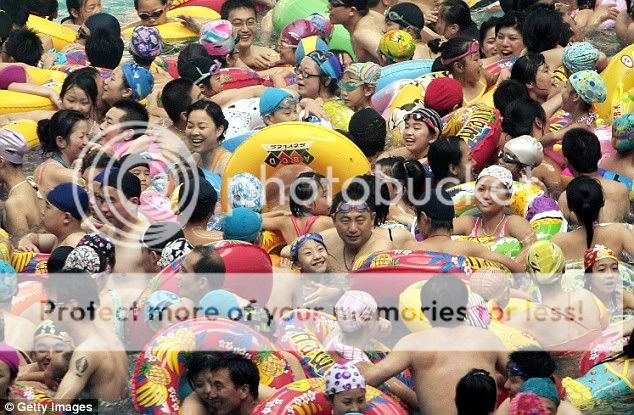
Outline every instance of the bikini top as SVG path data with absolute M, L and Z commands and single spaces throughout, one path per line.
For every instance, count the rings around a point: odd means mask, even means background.
M 298 237 L 302 236 L 310 232 L 310 230 L 314 223 L 318 220 L 318 216 L 312 216 L 308 217 L 306 222 L 303 228 L 300 227 L 300 222 L 297 217 L 291 216 L 290 218 L 297 236 Z
M 482 222 L 482 219 L 479 217 L 477 217 L 472 231 L 469 236 L 475 238 L 479 239 L 484 238 L 494 238 L 494 235 L 488 236 L 478 236 L 478 232 Z M 506 215 L 503 221 L 501 229 L 496 238 L 504 238 L 507 234 L 508 221 L 511 215 Z

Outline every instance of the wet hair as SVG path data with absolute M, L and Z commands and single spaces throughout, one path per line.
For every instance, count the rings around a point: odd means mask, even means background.
M 513 137 L 518 137 L 522 135 L 532 135 L 533 125 L 535 119 L 539 119 L 544 125 L 546 122 L 546 117 L 545 112 L 541 105 L 536 101 L 530 98 L 520 98 L 512 101 L 505 109 L 502 124 L 503 131 Z
M 604 197 L 601 185 L 594 179 L 588 176 L 579 176 L 571 181 L 566 188 L 566 198 L 570 211 L 574 213 L 580 223 L 584 226 L 586 234 L 586 248 L 591 248 L 594 234 L 593 224 L 598 221 L 600 210 L 604 205 Z
M 439 59 L 446 60 L 451 59 L 466 53 L 474 39 L 462 37 L 456 37 L 446 41 L 445 43 L 441 45 L 439 50 L 441 55 Z M 443 65 L 445 68 L 451 72 L 453 72 L 454 65 L 461 63 L 464 60 L 463 59 L 451 63 L 447 66 Z
M 194 58 L 199 57 L 210 57 L 205 47 L 198 43 L 189 43 L 180 51 L 177 60 L 177 70 L 181 78 L 185 72 L 184 70 L 190 63 Z
M 529 346 L 510 353 L 509 358 L 509 362 L 512 362 L 525 375 L 521 377 L 525 380 L 532 378 L 548 378 L 552 376 L 557 367 L 555 362 L 550 353 L 536 346 Z
M 405 161 L 404 157 L 398 156 L 392 156 L 386 157 L 380 159 L 375 162 L 375 169 L 377 168 L 385 174 L 390 177 L 394 177 L 394 166 L 399 162 Z
M 441 137 L 430 144 L 428 155 L 428 161 L 433 174 L 434 183 L 436 184 L 442 180 L 451 176 L 450 169 L 450 165 L 459 165 L 462 158 L 461 143 L 464 142 L 461 138 L 453 136 L 446 137 Z
M 219 358 L 212 363 L 211 370 L 213 372 L 225 369 L 229 372 L 229 376 L 236 389 L 244 385 L 248 386 L 251 397 L 257 401 L 260 376 L 258 368 L 254 362 L 244 356 L 236 354 L 232 352 L 224 352 L 220 354 Z
M 134 138 L 140 137 L 146 133 L 146 129 L 149 121 L 149 115 L 145 106 L 133 100 L 128 99 L 124 99 L 114 103 L 111 108 L 116 108 L 122 110 L 124 113 L 120 119 L 120 123 L 127 123 L 125 122 L 135 123 L 134 130 Z
M 521 11 L 534 4 L 540 0 L 501 0 L 500 3 L 502 10 L 506 13 L 513 10 L 517 11 Z
M 446 0 L 442 2 L 441 12 L 444 19 L 448 24 L 457 24 L 459 27 L 461 32 L 470 28 L 474 23 L 471 17 L 471 11 L 468 5 L 463 0 Z
M 75 247 L 69 246 L 59 246 L 52 251 L 47 261 L 47 273 L 50 274 L 61 272 L 64 266 L 66 260 L 70 253 Z
M 22 28 L 11 31 L 4 43 L 4 47 L 8 56 L 9 56 L 19 63 L 23 63 L 32 66 L 36 66 L 42 57 L 43 51 L 42 42 L 34 31 L 26 28 Z
M 524 13 L 517 11 L 509 11 L 502 16 L 498 18 L 495 24 L 495 30 L 496 36 L 502 28 L 509 27 L 516 29 L 521 35 L 523 31 L 524 17 Z
M 82 160 L 81 173 L 85 172 L 87 169 L 92 168 L 104 169 L 108 167 L 113 168 L 119 168 L 120 164 L 118 160 L 114 160 L 109 156 L 103 152 L 94 150 L 87 153 Z
M 74 110 L 59 110 L 49 119 L 40 120 L 37 125 L 37 134 L 43 150 L 45 152 L 57 152 L 61 149 L 58 148 L 56 140 L 58 136 L 62 137 L 67 142 L 77 122 L 84 121 L 88 119 L 81 113 Z
M 186 378 L 191 388 L 194 389 L 194 385 L 195 379 L 198 375 L 205 371 L 210 370 L 215 362 L 218 358 L 217 352 L 205 351 L 193 351 L 191 354 L 187 363 L 187 367 Z
M 234 10 L 243 8 L 252 10 L 257 17 L 257 10 L 255 4 L 250 0 L 226 0 L 222 5 L 220 11 L 221 19 L 229 20 L 229 14 Z
M 544 65 L 546 63 L 544 57 L 541 53 L 536 53 L 528 52 L 527 54 L 518 58 L 512 67 L 511 74 L 511 78 L 525 84 L 536 81 L 536 75 L 540 66 Z
M 224 130 L 222 134 L 218 139 L 219 143 L 224 139 L 224 135 L 228 127 L 228 123 L 220 106 L 214 102 L 202 100 L 200 100 L 190 105 L 187 109 L 187 119 L 193 111 L 201 110 L 206 112 L 207 114 L 213 121 L 216 126 L 216 128 L 223 127 Z
M 5 12 L 9 17 L 11 21 L 11 24 L 19 27 L 23 27 L 26 25 L 29 15 L 29 11 L 27 6 L 27 2 L 23 0 L 0 0 L 0 9 L 5 11 Z
M 496 17 L 490 17 L 490 18 L 484 21 L 481 25 L 479 31 L 479 40 L 482 50 L 482 46 L 484 45 L 487 32 L 492 28 L 495 28 L 498 18 Z M 485 58 L 486 57 L 482 51 L 481 49 L 480 54 L 481 58 Z
M 420 204 L 419 201 L 422 201 L 425 187 L 425 181 L 427 176 L 421 163 L 417 160 L 404 160 L 402 161 L 397 161 L 392 169 L 393 173 L 393 177 L 399 181 L 403 187 L 404 195 L 404 199 L 403 200 L 413 206 Z
M 91 65 L 97 67 L 105 68 L 113 70 L 120 65 L 125 46 L 123 40 L 119 37 L 114 37 L 108 29 L 100 28 L 90 34 L 86 40 L 85 49 L 87 58 Z
M 98 88 L 94 76 L 89 72 L 82 69 L 83 70 L 72 71 L 64 81 L 61 90 L 60 95 L 62 99 L 71 88 L 76 87 L 82 90 L 86 95 L 90 101 L 92 107 L 94 108 L 96 104 L 98 95 Z
M 323 175 L 313 172 L 305 172 L 298 175 L 291 186 L 291 196 L 289 200 L 289 204 L 290 210 L 293 216 L 298 217 L 306 216 L 309 213 L 307 207 L 308 202 L 314 201 L 318 194 L 315 194 L 315 190 L 318 193 L 323 190 L 324 184 L 321 182 L 326 179 Z
M 138 9 L 139 5 L 139 0 L 134 0 L 134 6 L 135 10 Z M 161 5 L 163 5 L 163 6 L 167 4 L 168 0 L 160 0 Z
M 217 192 L 209 182 L 203 177 L 198 176 L 198 186 L 195 185 L 195 182 L 190 181 L 179 188 L 178 201 L 179 211 L 184 211 L 193 205 L 188 221 L 194 223 L 202 221 L 209 217 L 214 212 L 218 197 Z M 195 179 L 193 175 L 190 179 Z
M 502 114 L 504 114 L 507 107 L 513 100 L 524 98 L 530 98 L 527 86 L 523 83 L 513 79 L 508 79 L 501 82 L 495 90 L 493 96 L 494 107 Z
M 376 111 L 372 108 L 366 108 L 354 113 L 351 118 L 349 124 L 349 130 L 347 134 L 351 141 L 357 145 L 366 157 L 371 158 L 384 151 L 387 130 L 385 119 Z
M 458 415 L 487 415 L 495 410 L 497 397 L 497 387 L 496 382 L 485 369 L 473 369 L 461 378 L 456 387 L 455 403 L 458 411 Z
M 201 274 L 224 274 L 226 271 L 224 262 L 221 256 L 215 251 L 208 246 L 197 246 L 192 249 L 192 253 L 198 254 L 201 258 L 193 265 L 192 270 L 194 273 Z M 223 279 L 218 288 L 222 287 L 224 283 L 224 279 Z M 216 284 L 211 285 L 218 285 L 216 280 Z
M 573 128 L 566 132 L 563 137 L 562 146 L 563 155 L 567 160 L 569 165 L 574 169 L 576 173 L 583 174 L 590 174 L 598 171 L 598 163 L 601 157 L 601 148 L 600 143 L 596 135 L 592 132 L 582 128 Z
M 334 216 L 339 205 L 349 201 L 366 203 L 371 211 L 375 213 L 375 227 L 384 223 L 389 212 L 389 191 L 386 183 L 377 184 L 375 176 L 369 175 L 362 175 L 354 177 L 347 187 L 335 195 L 331 207 L 330 215 Z M 380 195 L 384 203 L 376 198 Z
M 428 280 L 423 286 L 420 292 L 420 296 L 422 309 L 424 315 L 430 323 L 432 327 L 453 327 L 464 324 L 466 316 L 466 309 L 468 298 L 468 291 L 464 282 L 456 276 L 451 275 L 439 274 Z M 451 310 L 451 315 L 448 317 L 447 309 Z
M 72 10 L 76 10 L 79 14 L 79 12 L 83 6 L 83 4 L 88 0 L 66 0 L 66 4 L 68 13 L 69 15 L 69 19 L 74 19 L 73 15 L 72 14 Z
M 188 107 L 192 104 L 191 93 L 194 84 L 189 80 L 184 78 L 180 78 L 168 82 L 164 87 L 161 94 L 161 100 L 163 107 L 174 124 L 177 124 L 180 120 L 181 114 L 187 112 Z
M 32 14 L 43 18 L 48 17 L 52 18 L 57 16 L 59 6 L 58 4 L 58 0 L 28 0 L 28 9 L 31 15 Z
M 539 3 L 531 7 L 530 11 L 527 10 L 522 32 L 524 43 L 529 52 L 538 53 L 548 50 L 553 49 L 559 45 L 561 34 L 565 25 L 561 13 L 555 10 L 553 6 L 543 4 Z

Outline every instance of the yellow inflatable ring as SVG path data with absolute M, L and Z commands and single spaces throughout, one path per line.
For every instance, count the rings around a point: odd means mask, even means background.
M 0 130 L 10 130 L 19 133 L 26 141 L 29 149 L 33 149 L 39 145 L 39 139 L 37 135 L 37 122 L 32 120 L 25 119 L 23 120 L 19 120 L 6 125 L 0 128 Z
M 617 54 L 611 58 L 610 62 L 604 71 L 600 72 L 607 89 L 607 99 L 602 103 L 598 103 L 594 105 L 595 110 L 599 117 L 607 121 L 611 121 L 612 108 L 616 105 L 621 97 L 628 91 L 634 88 L 634 44 L 624 48 Z
M 10 237 L 8 233 L 4 229 L 0 228 L 0 260 L 2 260 L 10 263 L 12 254 L 11 249 Z
M 62 24 L 51 21 L 31 14 L 28 19 L 27 23 L 27 27 L 39 34 L 45 35 L 51 38 L 54 48 L 60 51 L 69 44 L 75 41 L 77 37 L 77 32 L 71 28 L 63 26 Z
M 251 173 L 261 180 L 271 178 L 273 174 L 290 165 L 305 166 L 325 176 L 330 173 L 332 177 L 338 179 L 333 185 L 333 192 L 337 193 L 349 178 L 369 172 L 371 168 L 367 159 L 358 147 L 347 138 L 334 130 L 316 124 L 301 122 L 286 122 L 267 127 L 259 131 L 236 149 L 227 165 L 222 177 L 222 207 L 225 212 L 228 208 L 227 190 L 229 186 L 229 180 L 238 173 Z
M 0 90 L 0 115 L 41 110 L 53 111 L 56 109 L 52 101 L 48 98 L 30 94 L 4 90 Z
M 181 23 L 177 22 L 168 23 L 156 26 L 159 31 L 164 42 L 169 43 L 175 43 L 188 41 L 199 37 L 199 33 L 194 32 Z M 208 8 L 197 6 L 191 6 L 189 7 L 184 7 L 173 10 L 167 11 L 167 17 L 174 18 L 182 15 L 212 20 L 219 19 L 219 14 L 214 10 Z M 125 37 L 130 38 L 134 28 L 130 28 L 123 31 L 122 34 Z
M 33 83 L 35 83 L 40 86 L 51 82 L 59 84 L 63 84 L 68 74 L 57 70 L 36 68 L 35 67 L 31 67 L 26 69 L 26 73 Z

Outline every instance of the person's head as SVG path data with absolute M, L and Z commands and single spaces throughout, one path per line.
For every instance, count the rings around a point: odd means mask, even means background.
M 107 168 L 94 178 L 97 184 L 93 189 L 94 194 L 93 201 L 94 204 L 93 211 L 97 213 L 100 220 L 104 220 L 119 229 L 122 229 L 130 225 L 135 219 L 139 203 L 139 199 L 141 192 L 141 186 L 140 181 L 137 177 L 130 173 L 116 168 Z
M 595 173 L 598 169 L 598 163 L 602 156 L 600 144 L 597 136 L 592 132 L 582 128 L 574 128 L 567 131 L 564 135 L 562 143 L 562 149 L 563 155 L 566 160 L 569 167 L 575 175 Z
M 88 18 L 93 15 L 102 12 L 102 7 L 101 0 L 67 0 L 66 2 L 68 14 L 69 14 L 72 20 L 73 24 L 80 26 L 85 23 Z
M 468 38 L 456 37 L 449 40 L 440 47 L 441 55 L 441 62 L 449 71 L 454 77 L 463 83 L 465 82 L 470 83 L 479 82 L 481 71 L 481 65 L 479 51 L 479 42 Z
M 542 102 L 547 100 L 552 87 L 552 77 L 550 69 L 543 56 L 540 52 L 536 54 L 530 52 L 526 55 L 519 57 L 513 65 L 511 73 L 511 78 L 519 81 L 526 85 L 529 92 L 529 96 L 533 99 Z
M 497 214 L 507 206 L 514 190 L 514 186 L 512 173 L 504 167 L 493 165 L 484 169 L 480 172 L 476 181 L 475 190 L 475 194 L 476 198 L 475 203 L 476 206 L 484 216 L 493 215 Z
M 168 82 L 163 88 L 161 95 L 161 101 L 165 110 L 173 124 L 181 129 L 186 122 L 186 113 L 189 106 L 200 99 L 200 91 L 199 87 L 193 84 L 193 82 L 185 78 L 180 78 Z
M 322 34 L 319 28 L 309 19 L 299 19 L 289 23 L 282 31 L 278 43 L 278 51 L 280 54 L 280 59 L 285 63 L 291 65 L 295 65 L 296 50 L 302 39 L 314 36 L 322 37 Z M 322 38 L 322 40 L 327 41 Z
M 550 241 L 543 240 L 533 243 L 529 248 L 527 252 L 526 268 L 527 272 L 532 278 L 538 286 L 555 286 L 560 282 L 565 266 L 565 258 L 563 252 L 559 246 Z
M 411 60 L 414 55 L 416 48 L 414 37 L 407 32 L 402 30 L 392 30 L 385 33 L 381 38 L 379 44 L 378 51 L 380 62 L 383 66 L 405 61 Z
M 151 181 L 150 170 L 150 164 L 152 160 L 151 155 L 147 153 L 129 153 L 120 158 L 119 161 L 120 168 L 133 174 L 140 180 L 142 193 L 147 189 Z
M 371 295 L 363 291 L 349 290 L 344 292 L 340 299 L 337 302 L 334 309 L 337 323 L 342 332 L 348 334 L 364 334 L 374 336 L 378 327 L 379 316 L 377 303 Z
M 453 38 L 459 35 L 461 31 L 468 29 L 473 23 L 471 16 L 469 7 L 464 1 L 458 0 L 446 0 L 442 2 L 438 11 L 438 18 L 435 24 L 435 30 L 439 35 L 449 39 Z
M 42 148 L 45 152 L 58 153 L 62 155 L 67 162 L 71 163 L 79 157 L 84 148 L 88 143 L 88 133 L 89 127 L 87 119 L 82 113 L 72 110 L 59 110 L 49 119 L 42 120 L 38 122 L 37 132 Z
M 419 102 L 401 107 L 404 111 L 404 124 L 402 134 L 405 148 L 411 153 L 422 159 L 430 144 L 436 140 L 440 135 L 443 129 L 443 122 L 438 113 L 433 110 L 425 108 Z
M 105 115 L 104 120 L 100 126 L 101 134 L 103 134 L 102 141 L 107 142 L 114 140 L 121 142 L 137 138 L 145 134 L 149 120 L 149 116 L 146 108 L 138 102 L 127 99 L 123 99 L 113 103 L 111 107 Z
M 528 97 L 513 100 L 505 109 L 502 124 L 502 128 L 505 133 L 512 137 L 518 137 L 524 135 L 529 135 L 536 138 L 542 137 L 546 131 L 547 123 L 545 112 L 542 106 L 536 101 Z
M 572 180 L 566 188 L 566 198 L 569 208 L 576 216 L 579 222 L 585 228 L 586 236 L 587 248 L 591 248 L 593 236 L 593 226 L 594 222 L 598 221 L 600 209 L 604 206 L 604 197 L 601 185 L 598 181 L 588 176 L 579 176 Z
M 326 396 L 332 408 L 332 415 L 343 415 L 351 413 L 363 413 L 367 407 L 366 398 L 366 384 L 365 379 L 356 366 L 351 363 L 340 364 L 336 363 L 330 369 L 326 377 Z
M 556 415 L 560 402 L 560 397 L 554 382 L 550 377 L 533 377 L 526 380 L 522 385 L 519 392 L 531 392 L 537 395 L 546 408 L 549 415 Z
M 612 145 L 616 151 L 622 154 L 627 154 L 634 149 L 634 113 L 628 113 L 614 119 L 612 127 Z
M 330 207 L 328 203 L 327 184 L 325 177 L 318 173 L 312 172 L 305 172 L 298 175 L 291 185 L 289 205 L 291 213 L 297 217 L 309 216 L 328 215 Z
M 513 79 L 508 79 L 501 82 L 494 91 L 493 96 L 494 107 L 499 110 L 501 114 L 505 114 L 505 110 L 510 103 L 515 100 L 525 98 L 530 98 L 529 96 L 528 89 L 525 84 Z
M 47 261 L 47 273 L 50 274 L 61 272 L 68 257 L 70 253 L 75 247 L 69 246 L 58 246 L 57 248 L 53 249 Z
M 115 68 L 112 72 L 111 76 L 106 80 L 104 85 L 103 100 L 111 106 L 116 102 L 125 99 L 139 101 L 147 97 L 153 89 L 154 81 L 152 74 L 146 69 L 134 63 L 127 63 Z
M 331 214 L 338 234 L 346 246 L 355 251 L 359 249 L 371 238 L 376 216 L 374 210 L 373 188 L 368 189 L 364 182 L 355 180 L 334 197 L 331 210 Z
M 185 256 L 178 279 L 179 288 L 181 296 L 190 299 L 196 303 L 208 292 L 222 288 L 224 281 L 225 265 L 221 256 L 211 248 L 206 246 L 196 246 Z
M 563 20 L 562 14 L 555 10 L 553 6 L 540 4 L 526 14 L 523 25 L 522 33 L 524 44 L 529 52 L 538 53 L 556 48 L 560 42 L 561 35 L 566 25 Z
M 0 9 L 5 11 L 4 15 L 8 18 L 8 30 L 10 30 L 24 27 L 26 25 L 29 15 L 28 3 L 23 0 L 0 0 Z
M 309 36 L 301 39 L 298 44 L 295 50 L 295 56 L 294 63 L 297 67 L 307 55 L 312 52 L 316 50 L 324 52 L 329 51 L 327 43 L 323 39 L 318 36 L 314 35 L 315 36 Z M 343 63 L 342 65 L 340 61 L 340 63 L 343 68 Z
M 84 265 L 85 270 L 92 273 L 111 273 L 116 263 L 115 247 L 112 240 L 107 236 L 94 231 L 83 236 L 77 244 L 76 248 L 70 253 L 65 265 L 65 269 L 77 269 L 77 265 Z M 97 256 L 98 260 L 96 263 L 85 263 L 86 258 L 83 254 L 75 255 L 80 248 L 87 248 L 92 249 Z
M 464 140 L 458 137 L 452 136 L 447 137 L 442 137 L 431 143 L 429 149 L 427 157 L 431 169 L 433 173 L 434 181 L 437 184 L 450 178 L 455 179 L 452 183 L 455 184 L 465 183 L 471 176 L 471 170 L 472 160 L 470 148 Z
M 102 29 L 101 36 L 109 36 L 115 38 L 121 38 L 121 27 L 119 21 L 113 15 L 106 13 L 97 13 L 90 16 L 80 27 L 77 33 L 76 43 L 85 45 L 87 38 L 94 32 Z
M 453 230 L 453 221 L 455 214 L 452 200 L 450 196 L 442 187 L 431 188 L 423 203 L 418 203 L 415 207 L 418 225 L 418 229 L 423 237 L 428 237 L 436 231 L 441 231 L 449 233 Z
M 189 64 L 193 59 L 202 57 L 205 58 L 210 58 L 209 54 L 204 46 L 197 42 L 192 42 L 184 46 L 180 51 L 178 55 L 177 62 L 177 70 L 180 77 L 185 77 Z M 193 82 L 194 80 L 189 79 Z
M 249 48 L 255 40 L 257 28 L 257 19 L 256 8 L 254 4 L 251 0 L 228 0 L 223 3 L 220 12 L 221 18 L 232 23 L 233 31 L 233 37 L 237 39 L 237 48 L 242 49 Z
M 387 131 L 387 127 L 385 119 L 377 111 L 372 108 L 365 108 L 354 113 L 351 118 L 349 124 L 349 134 L 352 140 L 360 149 L 368 159 L 373 159 L 379 154 L 384 151 Z
M 167 23 L 168 19 L 166 14 L 169 9 L 170 3 L 168 0 L 134 0 L 134 6 L 138 16 L 142 24 L 148 26 L 154 26 Z
M 473 294 L 477 294 L 485 301 L 494 301 L 496 306 L 502 309 L 506 308 L 510 298 L 510 286 L 509 275 L 497 268 L 491 267 L 484 267 L 474 271 L 470 279 L 470 287 Z
M 369 13 L 368 0 L 329 0 L 328 5 L 329 19 L 332 24 L 340 24 L 344 25 L 347 24 L 355 19 L 359 19 Z
M 93 76 L 84 71 L 73 71 L 64 81 L 60 94 L 62 101 L 62 108 L 68 110 L 73 110 L 81 112 L 85 117 L 90 118 L 94 117 L 98 98 L 98 89 L 97 84 Z
M 16 29 L 10 32 L 7 38 L 1 47 L 0 57 L 0 61 L 7 63 L 23 63 L 32 66 L 37 66 L 43 54 L 43 47 L 41 41 L 35 32 L 29 29 L 24 28 L 20 29 Z
M 463 101 L 463 89 L 461 83 L 450 77 L 441 77 L 432 80 L 428 85 L 425 91 L 424 102 L 424 106 L 429 109 L 436 111 L 441 117 L 443 117 L 461 106 Z
M 28 9 L 30 14 L 50 20 L 55 20 L 58 15 L 58 9 L 59 5 L 57 0 L 28 0 Z
M 187 371 L 185 375 L 188 382 L 191 387 L 201 400 L 209 403 L 211 399 L 211 391 L 214 387 L 213 380 L 211 374 L 211 368 L 215 365 L 215 361 L 219 358 L 219 354 L 215 352 L 205 351 L 193 351 L 187 365 Z
M 147 26 L 137 26 L 132 33 L 129 46 L 129 51 L 136 63 L 141 66 L 148 68 L 162 52 L 163 48 L 163 41 L 160 32 L 155 27 Z
M 509 170 L 513 175 L 514 179 L 519 180 L 523 172 L 529 173 L 534 168 L 538 166 L 542 162 L 544 157 L 542 144 L 536 139 L 528 135 L 524 135 L 512 139 L 507 142 L 502 150 L 498 154 L 498 162 L 497 164 Z
M 17 274 L 14 268 L 6 261 L 0 259 L 0 304 L 5 305 L 10 305 L 14 296 L 18 293 L 18 281 Z
M 315 50 L 306 55 L 296 69 L 298 92 L 302 98 L 329 98 L 336 95 L 338 87 L 337 83 L 342 75 L 342 70 L 340 62 L 335 55 L 328 51 L 324 52 L 323 51 Z
M 495 25 L 495 41 L 498 54 L 502 57 L 519 56 L 525 47 L 522 34 L 524 19 L 522 12 L 512 11 L 507 13 L 498 19 Z
M 211 382 L 205 389 L 195 388 L 196 392 L 200 391 L 202 395 L 206 397 L 205 401 L 209 402 L 215 413 L 219 415 L 226 415 L 250 412 L 257 402 L 260 377 L 258 368 L 254 362 L 243 356 L 230 352 L 218 353 L 218 358 L 211 360 L 208 370 Z
M 619 263 L 618 258 L 614 251 L 602 245 L 596 245 L 586 250 L 584 257 L 584 265 L 586 277 L 585 284 L 585 288 L 589 290 L 603 298 L 611 296 L 615 294 L 617 290 L 617 285 L 620 281 L 619 270 Z
M 193 57 L 190 62 L 184 63 L 180 71 L 182 77 L 187 79 L 200 88 L 201 94 L 208 98 L 209 98 L 223 90 L 222 83 L 219 78 L 218 74 L 221 69 L 221 63 L 208 56 Z
M 221 19 L 205 23 L 201 29 L 200 44 L 204 46 L 209 56 L 214 59 L 218 59 L 224 66 L 234 66 L 232 65 L 227 65 L 227 59 L 231 60 L 230 55 L 234 54 L 236 43 L 236 41 L 233 35 L 233 27 L 229 21 Z
M 466 316 L 466 307 L 468 300 L 468 291 L 464 282 L 456 276 L 445 274 L 439 274 L 429 279 L 422 287 L 420 292 L 420 296 L 423 314 L 432 327 L 445 327 L 449 328 L 464 325 Z
M 600 56 L 600 51 L 588 42 L 575 42 L 565 48 L 562 57 L 563 65 L 566 71 L 567 76 L 582 70 L 596 70 L 596 64 Z
M 17 376 L 20 364 L 20 358 L 16 349 L 3 342 L 0 342 L 0 398 L 6 401 L 9 397 L 9 388 L 13 383 Z
M 403 30 L 408 32 L 414 39 L 419 40 L 421 39 L 421 33 L 425 26 L 424 16 L 421 9 L 416 4 L 407 2 L 406 2 L 396 4 L 385 11 L 384 15 L 385 19 L 385 26 L 383 32 L 386 33 L 393 30 Z
M 297 107 L 298 101 L 291 93 L 283 89 L 277 88 L 267 88 L 262 94 L 259 101 L 260 113 L 266 125 L 271 125 L 283 122 L 298 121 L 298 116 Z
M 290 247 L 292 264 L 303 273 L 326 273 L 328 266 L 328 251 L 322 236 L 316 233 L 309 233 L 301 236 L 292 243 Z
M 187 115 L 186 134 L 188 141 L 188 145 L 191 151 L 202 155 L 210 153 L 216 149 L 224 138 L 224 134 L 228 126 L 228 122 L 225 117 L 219 105 L 213 102 L 200 100 L 194 103 L 187 108 Z
M 547 378 L 553 375 L 556 369 L 556 364 L 550 353 L 544 350 L 534 346 L 529 346 L 510 353 L 507 365 L 507 379 L 504 386 L 512 399 L 519 391 L 525 381 L 531 378 Z
M 492 57 L 498 55 L 496 31 L 497 17 L 491 17 L 482 23 L 480 27 L 480 34 L 479 38 L 480 46 L 480 52 L 481 58 L 487 58 Z
M 243 207 L 248 208 L 256 212 L 260 213 L 262 209 L 263 200 L 263 188 L 262 184 L 257 177 L 249 173 L 239 173 L 230 179 L 227 193 L 228 197 L 228 202 L 231 208 Z
M 589 111 L 594 103 L 600 103 L 605 101 L 607 96 L 607 90 L 604 82 L 600 75 L 595 71 L 582 70 L 571 75 L 564 87 L 562 91 L 562 109 L 573 114 Z
M 345 70 L 350 64 L 354 63 L 354 60 L 349 51 L 341 49 L 330 49 L 331 53 L 333 53 L 339 62 L 342 68 L 342 70 Z
M 356 111 L 366 108 L 371 108 L 371 99 L 376 90 L 376 84 L 381 74 L 381 68 L 375 63 L 367 62 L 369 63 L 355 63 L 351 64 L 346 68 L 338 85 L 343 99 L 347 106 Z
M 192 251 L 194 247 L 183 237 L 179 237 L 170 242 L 167 243 L 160 253 L 160 258 L 158 262 L 158 268 L 162 270 L 166 268 L 178 260 Z
M 51 320 L 44 320 L 39 325 L 34 333 L 33 344 L 33 351 L 29 354 L 33 361 L 37 363 L 39 371 L 45 371 L 53 359 L 53 355 L 65 353 L 71 351 L 72 341 L 68 333 L 59 330 Z
M 183 231 L 179 224 L 172 222 L 157 222 L 152 224 L 148 227 L 140 238 L 142 261 L 145 272 L 152 273 L 158 273 L 160 270 L 158 263 L 161 258 L 161 253 L 167 244 L 179 238 L 184 238 Z
M 29 150 L 25 139 L 20 133 L 9 130 L 0 130 L 0 169 L 9 168 L 9 169 L 14 168 L 21 169 L 24 155 L 28 153 Z
M 91 31 L 90 35 L 86 38 L 85 45 L 86 57 L 92 66 L 114 70 L 118 67 L 121 62 L 125 46 L 123 41 L 120 37 L 114 36 L 106 29 L 100 28 Z
M 188 213 L 189 217 L 182 217 L 189 223 L 207 223 L 209 219 L 213 214 L 218 198 L 217 192 L 210 183 L 201 176 L 198 179 L 198 187 L 193 180 L 184 184 L 178 188 L 178 213 Z
M 456 387 L 455 403 L 458 411 L 458 415 L 487 415 L 491 414 L 495 411 L 497 395 L 497 388 L 495 379 L 486 370 L 480 369 L 473 369 L 463 376 L 459 381 Z
M 89 208 L 89 199 L 88 194 L 84 189 L 77 185 L 72 183 L 62 183 L 49 191 L 46 198 L 46 202 L 42 214 L 42 225 L 48 232 L 58 236 L 69 230 L 76 231 L 80 228 L 81 222 L 85 217 Z
M 240 207 L 231 210 L 224 219 L 223 226 L 223 231 L 224 239 L 229 240 L 235 240 L 242 241 L 254 244 L 258 244 L 260 240 L 260 233 L 262 230 L 262 218 L 260 214 L 250 209 L 244 207 Z
M 44 284 L 46 291 L 48 301 L 58 307 L 82 308 L 84 309 L 92 305 L 96 307 L 99 305 L 99 299 L 97 281 L 93 276 L 80 269 L 69 269 L 65 268 L 61 273 L 49 274 Z M 60 330 L 69 331 L 72 336 L 79 322 L 63 318 L 56 313 L 52 313 L 50 318 Z M 54 364 L 53 360 L 50 364 Z

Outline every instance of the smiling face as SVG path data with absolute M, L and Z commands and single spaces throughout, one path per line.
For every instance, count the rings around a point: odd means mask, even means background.
M 476 199 L 475 203 L 477 208 L 484 214 L 489 214 L 493 215 L 504 209 L 504 207 L 508 205 L 508 200 L 510 199 L 511 195 L 509 191 L 502 183 L 499 179 L 490 176 L 486 176 L 477 181 L 475 191 L 476 195 Z
M 538 69 L 535 76 L 535 80 L 530 87 L 530 90 L 541 99 L 547 99 L 553 86 L 552 75 L 551 77 L 550 67 L 546 64 L 541 64 Z
M 521 33 L 515 27 L 501 27 L 497 34 L 496 41 L 497 50 L 502 58 L 512 56 L 519 56 L 524 48 L 523 38 Z
M 487 30 L 483 40 L 483 44 L 481 46 L 482 51 L 485 57 L 488 58 L 494 56 L 498 54 L 498 50 L 496 37 L 495 32 L 495 27 L 492 27 Z
M 247 8 L 238 8 L 229 12 L 228 19 L 231 23 L 233 28 L 233 36 L 238 38 L 239 40 L 236 46 L 242 49 L 250 47 L 253 43 L 255 39 L 257 22 L 254 10 Z
M 211 407 L 215 409 L 215 415 L 226 415 L 240 413 L 240 409 L 242 401 L 248 393 L 248 387 L 245 385 L 238 387 L 232 381 L 230 377 L 230 373 L 228 369 L 224 368 L 212 372 L 212 387 L 210 392 L 211 402 Z
M 53 359 L 53 355 L 62 354 L 71 350 L 69 345 L 65 342 L 51 336 L 46 336 L 38 339 L 34 345 L 34 350 L 31 355 L 32 359 L 37 363 L 40 371 L 45 371 Z
M 101 13 L 102 9 L 101 0 L 86 0 L 83 4 L 80 10 L 76 11 L 77 15 L 74 19 L 74 24 L 79 25 L 84 24 L 87 19 L 94 14 Z
M 359 212 L 354 209 L 346 213 L 340 212 L 335 214 L 334 223 L 338 234 L 346 246 L 353 250 L 358 250 L 372 237 L 372 230 L 374 223 L 375 214 L 368 211 L 363 212 Z
M 120 66 L 112 71 L 111 75 L 104 83 L 102 99 L 109 105 L 112 105 L 118 101 L 131 96 L 131 92 L 129 88 L 126 87 L 124 74 Z
M 297 69 L 297 83 L 299 95 L 303 98 L 317 98 L 319 95 L 321 84 L 320 74 L 321 76 L 319 65 L 309 57 L 304 57 Z
M 316 241 L 307 240 L 298 251 L 298 265 L 302 273 L 325 273 L 327 270 L 327 264 L 328 254 L 324 245 Z
M 170 3 L 161 4 L 161 0 L 138 0 L 137 14 L 143 25 L 148 26 L 154 26 L 167 23 L 168 19 L 166 13 Z
M 192 152 L 202 154 L 207 154 L 216 149 L 219 145 L 219 139 L 222 135 L 224 131 L 224 127 L 217 127 L 212 118 L 203 110 L 195 110 L 190 113 L 187 122 L 185 133 L 188 140 L 187 144 Z
M 89 141 L 88 136 L 89 127 L 87 121 L 81 120 L 76 123 L 71 131 L 71 134 L 65 139 L 61 137 L 57 137 L 57 144 L 62 155 L 68 160 L 74 161 L 79 157 Z
M 344 415 L 350 413 L 363 413 L 366 408 L 366 389 L 354 389 L 347 391 L 341 392 L 333 396 L 332 401 L 332 410 L 333 415 Z
M 402 135 L 404 140 L 404 146 L 408 151 L 417 157 L 423 157 L 428 148 L 430 143 L 436 139 L 436 135 L 432 133 L 432 132 L 425 122 L 421 120 L 419 121 L 415 120 L 414 117 L 408 117 L 405 122 Z

